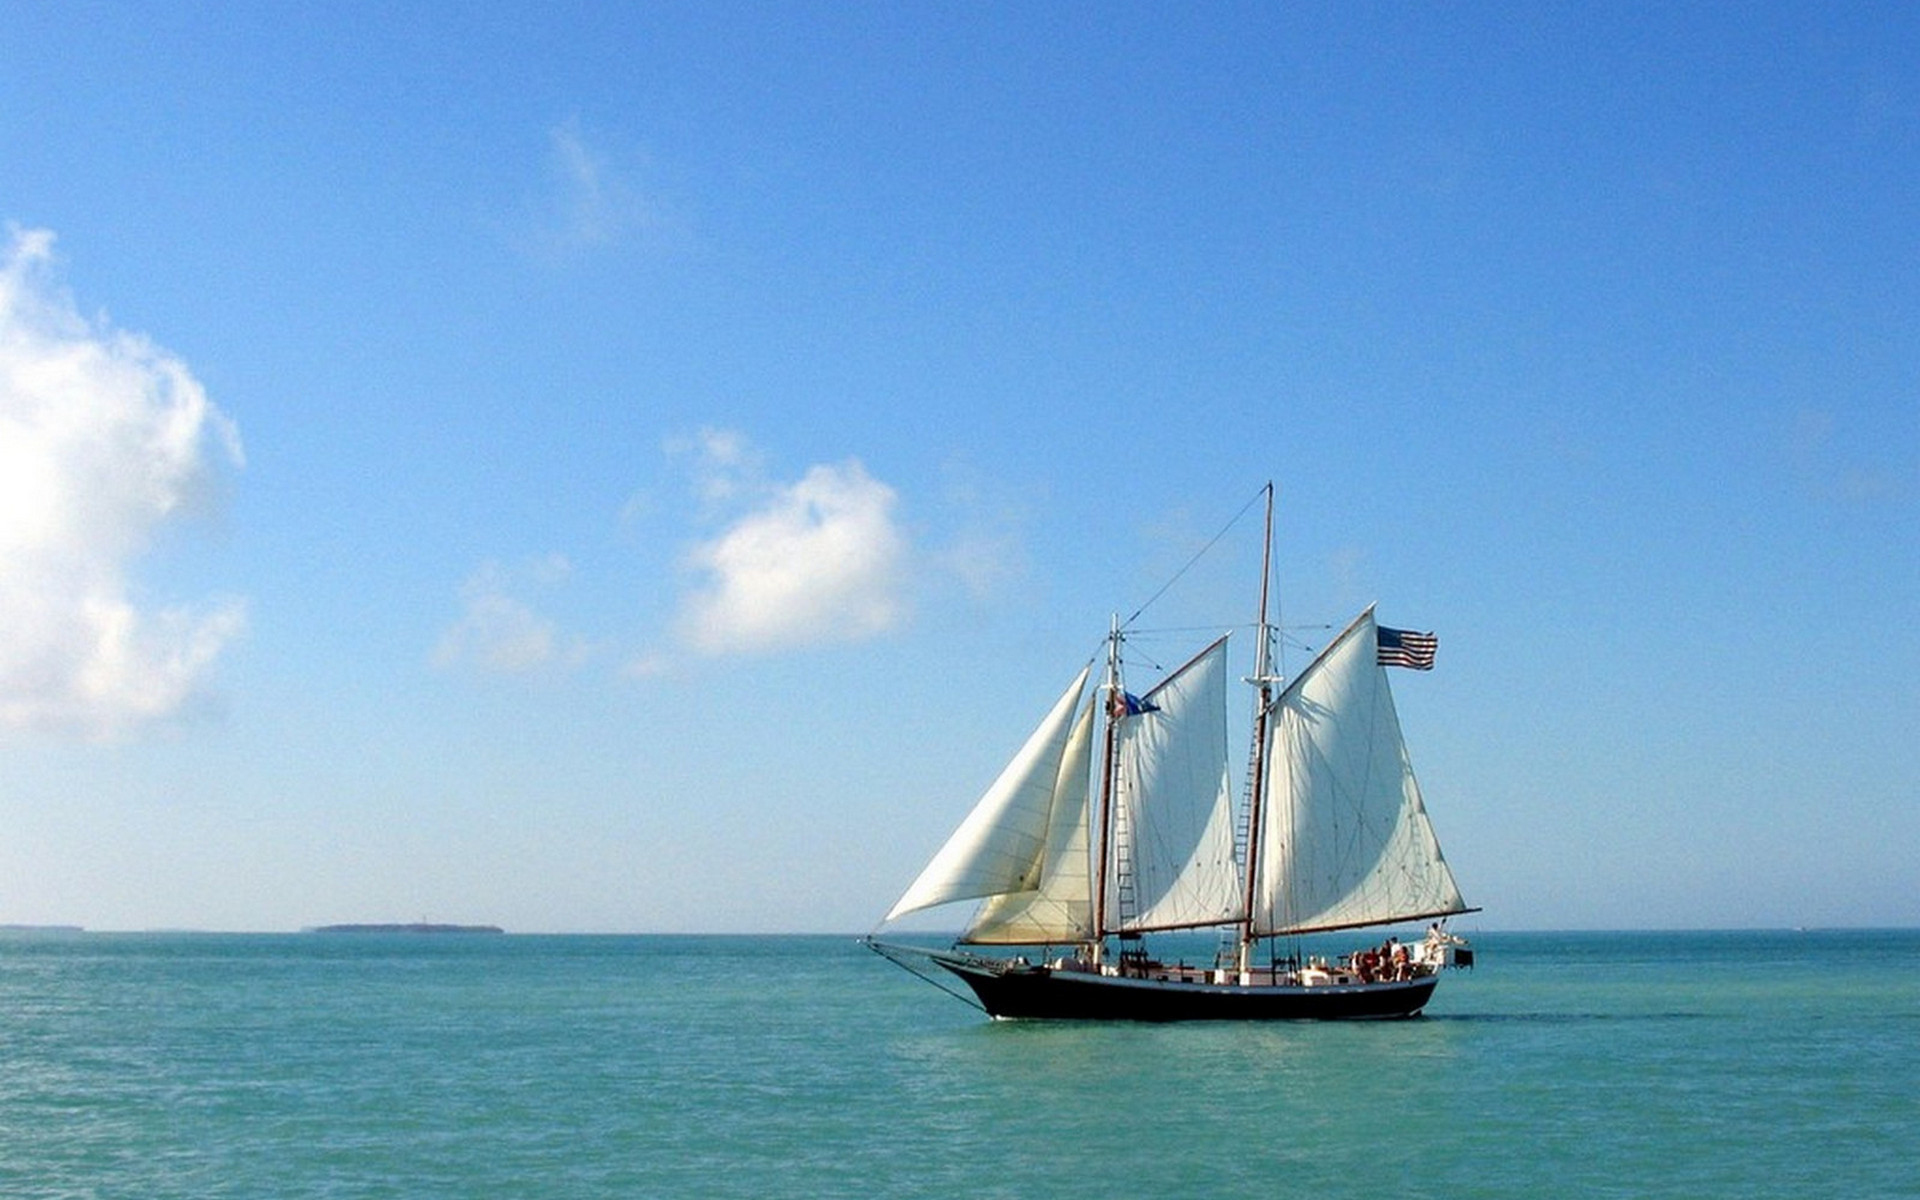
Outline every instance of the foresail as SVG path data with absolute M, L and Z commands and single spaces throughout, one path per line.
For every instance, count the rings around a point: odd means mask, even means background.
M 1253 922 L 1255 932 L 1263 935 L 1386 923 L 1462 912 L 1467 909 L 1434 835 L 1407 753 L 1385 673 L 1377 661 L 1375 622 L 1370 608 L 1341 634 L 1277 699 L 1269 724 L 1268 762 L 1269 776 Z
M 953 901 L 1034 890 L 1040 881 L 1061 765 L 1079 698 L 1090 674 L 1091 666 L 1083 669 L 1021 749 L 884 919 L 889 921 L 918 910 Z
M 1037 889 L 1031 891 L 1009 892 L 988 898 L 961 940 L 977 944 L 1031 945 L 1088 941 L 1092 928 L 1092 899 L 1088 812 L 1090 756 L 1095 705 L 1083 707 L 1062 755 Z
M 1218 924 L 1241 919 L 1243 902 L 1234 856 L 1231 791 L 1228 774 L 1226 641 L 1223 637 L 1145 696 L 1139 711 L 1118 718 L 1115 852 L 1107 881 L 1109 922 L 1115 930 L 1148 930 Z

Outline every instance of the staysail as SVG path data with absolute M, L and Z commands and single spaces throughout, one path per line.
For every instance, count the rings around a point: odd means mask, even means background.
M 1132 932 L 1220 924 L 1241 919 L 1243 903 L 1234 856 L 1231 792 L 1228 769 L 1226 640 L 1224 636 L 1149 692 L 1138 706 L 1116 704 L 1115 853 L 1108 872 L 1108 911 L 1113 930 Z
M 1266 761 L 1270 777 L 1254 892 L 1253 932 L 1260 936 L 1335 929 L 1437 917 L 1468 911 L 1437 843 L 1407 755 L 1385 672 L 1378 662 L 1374 611 L 1369 607 L 1278 696 L 1271 713 Z
M 1080 673 L 1020 750 L 885 918 L 888 922 L 911 912 L 948 902 L 1036 890 L 1046 858 L 1062 765 L 1078 702 L 1092 667 L 1087 666 Z
M 1090 757 L 1095 706 L 1089 705 L 1081 709 L 1061 759 L 1037 887 L 1031 891 L 1007 892 L 988 898 L 960 940 L 968 943 L 1018 945 L 1083 942 L 1092 937 L 1092 894 L 1088 812 Z

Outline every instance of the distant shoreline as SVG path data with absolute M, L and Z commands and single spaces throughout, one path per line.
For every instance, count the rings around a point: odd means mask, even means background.
M 494 925 L 472 925 L 415 922 L 411 923 L 358 923 L 323 925 L 309 928 L 307 932 L 326 934 L 503 934 L 505 929 Z

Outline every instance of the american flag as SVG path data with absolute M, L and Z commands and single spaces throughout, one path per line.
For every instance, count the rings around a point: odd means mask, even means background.
M 1377 627 L 1377 660 L 1381 666 L 1394 666 L 1429 671 L 1434 667 L 1438 641 L 1437 636 L 1430 632 L 1419 632 Z

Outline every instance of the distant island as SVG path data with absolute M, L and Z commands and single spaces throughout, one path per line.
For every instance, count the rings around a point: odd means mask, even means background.
M 307 932 L 331 934 L 501 934 L 505 932 L 501 927 L 493 925 L 467 925 L 418 922 L 408 923 L 362 923 L 336 924 L 311 927 Z
M 84 932 L 84 928 L 78 925 L 58 924 L 36 924 L 0 923 L 0 933 L 31 934 L 49 934 L 70 935 Z

